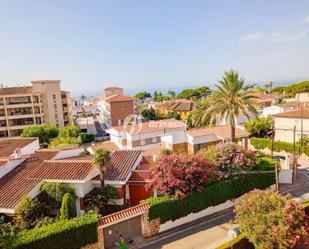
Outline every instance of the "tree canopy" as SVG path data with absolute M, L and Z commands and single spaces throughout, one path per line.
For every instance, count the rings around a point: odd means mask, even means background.
M 59 129 L 54 125 L 43 124 L 41 125 L 33 125 L 25 128 L 22 133 L 21 136 L 24 137 L 38 137 L 40 143 L 49 143 L 51 139 L 57 137 L 59 133 Z
M 252 136 L 257 137 L 266 137 L 267 135 L 271 130 L 273 122 L 273 118 L 270 116 L 266 118 L 253 119 L 249 119 L 244 125 L 247 132 L 248 131 Z
M 309 81 L 303 81 L 301 82 L 287 86 L 281 86 L 273 88 L 271 92 L 273 93 L 282 94 L 284 93 L 285 95 L 285 97 L 295 97 L 296 93 L 309 92 Z
M 189 99 L 196 100 L 201 98 L 204 97 L 208 96 L 211 92 L 210 88 L 207 86 L 201 86 L 194 89 L 186 89 L 182 91 L 176 95 L 176 98 L 181 99 Z
M 151 98 L 151 94 L 145 91 L 144 92 L 140 92 L 136 93 L 134 97 L 142 100 L 147 98 Z

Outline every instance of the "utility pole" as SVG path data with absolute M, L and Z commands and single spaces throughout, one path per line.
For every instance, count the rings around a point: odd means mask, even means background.
M 300 154 L 304 151 L 304 147 L 303 134 L 303 108 L 301 105 L 301 144 L 300 148 L 301 146 L 300 153 Z
M 271 157 L 273 158 L 274 144 L 275 130 L 275 124 L 273 119 L 272 126 L 272 138 L 271 142 L 272 140 L 271 149 Z
M 296 179 L 296 125 L 294 125 L 293 140 L 294 153 L 293 158 L 293 183 Z

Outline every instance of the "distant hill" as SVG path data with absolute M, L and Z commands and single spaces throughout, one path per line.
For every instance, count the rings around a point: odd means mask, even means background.
M 295 93 L 308 92 L 309 92 L 309 81 L 303 81 L 287 86 L 282 86 L 276 87 L 272 89 L 272 93 L 283 94 L 284 92 L 285 97 L 293 97 L 297 94 Z

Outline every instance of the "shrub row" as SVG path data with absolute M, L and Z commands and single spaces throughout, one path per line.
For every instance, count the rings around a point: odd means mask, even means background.
M 146 200 L 150 204 L 149 217 L 150 220 L 160 218 L 160 223 L 162 224 L 170 220 L 175 220 L 179 218 L 184 217 L 191 213 L 196 213 L 209 207 L 217 205 L 238 197 L 255 188 L 261 189 L 265 189 L 275 183 L 275 177 L 273 173 L 258 173 L 246 175 L 235 176 L 228 179 L 216 182 L 208 186 L 201 192 L 196 192 L 189 194 L 186 198 L 180 199 L 174 199 L 165 197 L 153 198 Z
M 263 149 L 267 148 L 271 150 L 272 148 L 272 144 L 271 139 L 265 138 L 261 138 L 253 137 L 250 139 L 250 143 L 254 148 L 259 149 Z M 283 151 L 293 152 L 294 150 L 294 145 L 295 144 L 281 141 L 275 141 L 274 144 L 274 151 L 279 152 L 285 150 Z M 309 146 L 306 146 L 304 152 L 305 154 L 309 156 Z M 301 149 L 299 144 L 296 144 L 296 152 L 300 151 L 300 149 Z
M 244 234 L 242 234 L 231 240 L 229 241 L 216 248 L 217 249 L 253 249 L 255 248 L 253 244 L 246 238 Z
M 57 248 L 66 249 L 78 249 L 89 244 L 94 243 L 98 241 L 98 234 L 97 230 L 98 224 L 98 215 L 95 213 L 87 213 L 87 214 L 74 218 L 70 220 L 61 220 L 55 223 L 38 228 L 33 229 L 24 231 L 14 236 L 5 239 L 4 245 L 0 248 L 9 249 L 53 249 Z

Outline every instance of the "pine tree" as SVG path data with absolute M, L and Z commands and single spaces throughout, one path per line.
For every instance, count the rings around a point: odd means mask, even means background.
M 63 196 L 62 203 L 60 211 L 60 218 L 63 219 L 70 219 L 76 217 L 77 213 L 76 212 L 76 205 L 75 200 L 70 193 L 67 193 Z

